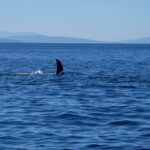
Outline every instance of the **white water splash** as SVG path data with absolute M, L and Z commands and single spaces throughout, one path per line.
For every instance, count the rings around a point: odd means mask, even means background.
M 43 75 L 44 74 L 41 70 L 37 70 L 37 71 L 31 73 L 31 75 Z
M 30 73 L 20 73 L 22 72 L 18 73 L 14 73 L 17 75 L 42 75 L 46 74 L 55 75 L 57 73 L 45 73 L 40 70 L 37 70 L 37 71 Z

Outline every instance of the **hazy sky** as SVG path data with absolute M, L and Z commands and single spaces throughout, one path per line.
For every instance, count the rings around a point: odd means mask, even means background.
M 137 38 L 146 37 L 150 36 L 150 0 L 0 0 L 0 31 L 17 32 L 36 32 L 52 36 L 60 36 L 79 37 L 92 39 L 106 41 L 124 40 Z

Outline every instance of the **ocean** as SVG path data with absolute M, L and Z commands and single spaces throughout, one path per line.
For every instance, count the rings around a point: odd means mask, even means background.
M 0 45 L 0 150 L 150 150 L 150 45 L 134 44 L 28 44 L 24 43 L 12 44 L 1 44 Z M 56 64 L 55 59 L 60 59 L 64 67 L 65 75 L 60 75 L 51 74 L 56 71 Z M 43 75 L 29 74 L 39 69 L 43 71 Z M 17 73 L 29 73 L 25 75 Z

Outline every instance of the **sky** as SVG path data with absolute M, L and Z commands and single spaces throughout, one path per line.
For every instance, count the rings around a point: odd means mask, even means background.
M 146 37 L 150 37 L 150 0 L 0 0 L 0 31 L 15 32 L 35 32 L 51 36 L 77 37 L 90 39 L 104 41 L 118 41 L 134 39 Z

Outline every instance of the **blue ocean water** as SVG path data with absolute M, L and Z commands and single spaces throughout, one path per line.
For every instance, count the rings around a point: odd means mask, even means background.
M 150 150 L 150 45 L 106 44 L 26 44 L 20 43 L 18 44 L 0 44 L 0 149 L 3 150 Z M 60 59 L 64 66 L 65 74 L 60 76 L 49 74 L 56 71 L 55 58 Z M 40 69 L 43 71 L 43 75 L 23 75 L 15 74 L 21 72 L 26 73 L 30 73 Z

